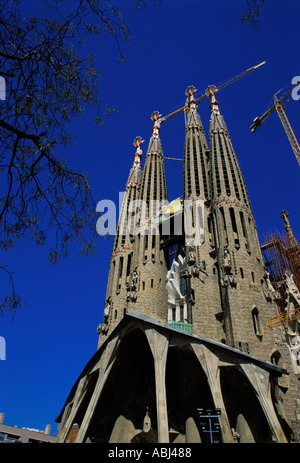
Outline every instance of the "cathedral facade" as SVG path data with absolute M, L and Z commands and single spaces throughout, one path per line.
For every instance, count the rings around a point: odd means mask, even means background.
M 300 374 L 299 365 L 293 361 L 283 325 L 268 327 L 268 321 L 278 315 L 280 295 L 272 285 L 264 263 L 252 209 L 246 186 L 231 139 L 212 86 L 207 89 L 211 111 L 208 140 L 205 133 L 194 96 L 195 88 L 191 86 L 186 90 L 184 159 L 183 166 L 183 191 L 181 197 L 169 203 L 160 128 L 163 119 L 156 110 L 152 115 L 153 127 L 142 170 L 142 138 L 136 136 L 134 160 L 127 181 L 111 257 L 103 319 L 98 328 L 98 349 L 83 370 L 73 387 L 57 420 L 60 424 L 57 442 L 66 442 L 73 425 L 78 427 L 76 442 L 123 443 L 193 443 L 222 442 L 226 443 L 299 442 L 300 436 L 298 378 Z M 214 425 L 214 434 L 207 432 L 208 421 Z

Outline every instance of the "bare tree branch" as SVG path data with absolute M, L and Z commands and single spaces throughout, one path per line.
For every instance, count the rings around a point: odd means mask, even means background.
M 2 0 L 0 14 L 0 74 L 6 77 L 6 99 L 0 107 L 0 249 L 2 253 L 14 246 L 15 241 L 27 237 L 40 245 L 49 244 L 48 257 L 52 263 L 57 263 L 68 254 L 71 243 L 78 242 L 82 252 L 92 255 L 95 251 L 96 219 L 95 205 L 87 176 L 71 168 L 61 154 L 62 150 L 73 138 L 67 127 L 73 119 L 83 114 L 85 107 L 93 107 L 96 124 L 103 125 L 106 116 L 115 110 L 104 103 L 100 97 L 98 73 L 93 56 L 81 55 L 81 43 L 91 34 L 98 34 L 101 29 L 108 32 L 115 39 L 121 60 L 123 60 L 120 43 L 129 38 L 129 31 L 120 11 L 112 5 L 110 0 L 43 0 L 51 12 L 43 17 L 25 16 L 21 9 L 24 3 L 17 0 Z M 17 306 L 21 302 L 12 285 L 12 291 L 0 307 L 0 312 Z M 8 273 L 13 286 L 12 273 L 8 272 L 4 266 L 0 267 Z M 139 8 L 142 2 L 134 0 L 133 5 Z

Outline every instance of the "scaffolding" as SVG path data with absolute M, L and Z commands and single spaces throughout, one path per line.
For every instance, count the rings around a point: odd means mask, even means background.
M 290 240 L 288 234 L 276 231 L 264 236 L 264 244 L 262 245 L 262 249 L 265 260 L 265 262 L 273 284 L 278 288 L 284 280 L 286 271 L 293 274 L 294 280 L 297 287 L 300 292 L 300 243 Z
M 262 251 L 264 258 L 266 267 L 269 274 L 270 280 L 275 290 L 280 294 L 280 298 L 278 302 L 280 309 L 280 313 L 268 321 L 269 328 L 287 323 L 300 317 L 300 310 L 299 306 L 295 307 L 291 312 L 287 310 L 285 301 L 286 291 L 286 282 L 285 284 L 286 275 L 293 275 L 294 283 L 300 292 L 300 246 L 293 234 L 291 240 L 291 233 L 284 233 L 277 231 L 275 232 L 271 232 L 266 236 L 264 236 L 264 243 L 262 246 Z

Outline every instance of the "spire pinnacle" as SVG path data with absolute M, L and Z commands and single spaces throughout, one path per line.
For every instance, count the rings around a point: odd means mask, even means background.
M 189 85 L 184 93 L 187 95 L 186 105 L 188 109 L 187 110 L 186 123 L 186 127 L 190 128 L 193 127 L 198 127 L 198 128 L 202 127 L 200 117 L 197 111 L 197 107 L 196 102 L 194 95 L 194 94 L 197 90 L 193 85 Z
M 220 112 L 219 108 L 219 104 L 215 96 L 215 94 L 218 90 L 216 86 L 212 85 L 211 85 L 206 89 L 205 93 L 210 99 L 211 118 L 211 122 L 210 129 L 213 130 L 224 130 L 227 135 L 229 136 L 229 134 L 224 120 Z
M 140 147 L 145 140 L 142 139 L 142 137 L 138 136 L 134 139 L 133 145 L 137 148 L 134 157 L 134 163 L 136 167 L 139 163 L 140 164 L 142 157 L 142 151 Z
M 161 114 L 158 112 L 160 111 L 154 111 L 151 116 L 151 120 L 155 122 L 154 123 L 152 130 L 154 139 L 155 138 L 158 138 L 160 130 L 161 125 L 160 122 Z
M 288 217 L 289 213 L 287 211 L 283 210 L 280 215 L 280 217 L 284 219 L 284 225 L 287 231 L 288 231 L 292 228 L 291 227 Z
M 216 99 L 215 94 L 217 91 L 217 90 L 216 86 L 212 85 L 210 85 L 206 90 L 205 94 L 210 98 L 211 98 L 210 106 L 211 110 L 214 114 L 220 114 L 219 108 L 219 104 L 217 100 Z
M 185 93 L 187 96 L 186 104 L 190 106 L 192 103 L 196 105 L 195 99 L 194 96 L 194 92 L 195 94 L 197 90 L 193 85 L 189 85 L 191 86 L 188 86 Z
M 130 186 L 138 186 L 139 188 L 140 181 L 141 165 L 142 153 L 141 146 L 144 141 L 141 136 L 137 136 L 134 141 L 133 144 L 136 148 L 133 165 L 130 171 L 129 177 L 127 183 L 127 187 Z
M 159 135 L 161 124 L 161 115 L 158 111 L 154 111 L 151 116 L 151 120 L 155 123 L 154 124 L 152 128 L 152 136 L 151 136 L 148 148 L 147 155 L 150 154 L 156 154 L 161 157 L 163 157 L 161 144 Z
M 297 249 L 298 244 L 293 232 L 290 222 L 288 218 L 289 213 L 287 211 L 283 210 L 280 215 L 280 217 L 284 219 L 284 225 L 288 235 L 288 241 L 290 246 L 293 247 L 295 246 Z

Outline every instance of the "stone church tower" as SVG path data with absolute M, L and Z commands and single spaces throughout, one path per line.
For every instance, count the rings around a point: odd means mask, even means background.
M 282 326 L 268 328 L 267 321 L 278 314 L 278 294 L 272 286 L 265 268 L 247 189 L 229 133 L 215 96 L 215 86 L 207 89 L 211 112 L 208 144 L 194 96 L 195 88 L 191 86 L 186 90 L 184 159 L 183 168 L 183 195 L 175 201 L 168 203 L 163 151 L 160 136 L 160 125 L 163 120 L 156 110 L 152 115 L 153 126 L 142 172 L 141 165 L 141 136 L 135 139 L 136 152 L 126 187 L 111 256 L 103 320 L 98 328 L 99 338 L 98 349 L 83 370 L 73 387 L 57 420 L 60 424 L 57 442 L 68 442 L 68 436 L 74 422 L 79 426 L 76 442 L 149 443 L 254 442 L 287 442 L 300 440 L 298 379 Z M 215 436 L 207 434 L 205 413 L 214 415 Z
M 161 205 L 167 203 L 167 191 L 165 170 L 163 156 L 162 146 L 159 133 L 160 131 L 160 125 L 158 121 L 159 114 L 156 110 L 151 117 L 154 123 L 150 140 L 146 156 L 140 192 L 140 202 L 138 230 L 135 239 L 133 257 L 133 273 L 137 280 L 137 289 L 136 294 L 129 293 L 128 300 L 128 310 L 138 310 L 153 317 L 157 320 L 167 322 L 167 294 L 165 282 L 167 274 L 167 266 L 164 251 L 161 247 L 159 229 L 157 219 Z
M 134 223 L 133 216 L 134 211 L 130 209 L 130 205 L 136 203 L 139 199 L 142 175 L 141 161 L 142 157 L 141 145 L 143 141 L 141 137 L 136 137 L 133 144 L 136 148 L 134 159 L 125 188 L 125 193 L 123 199 L 115 236 L 111 258 L 104 311 L 103 322 L 98 328 L 99 337 L 99 345 L 123 317 L 126 310 L 126 305 L 127 289 L 131 268 L 131 264 L 133 252 L 133 232 L 132 228 Z

